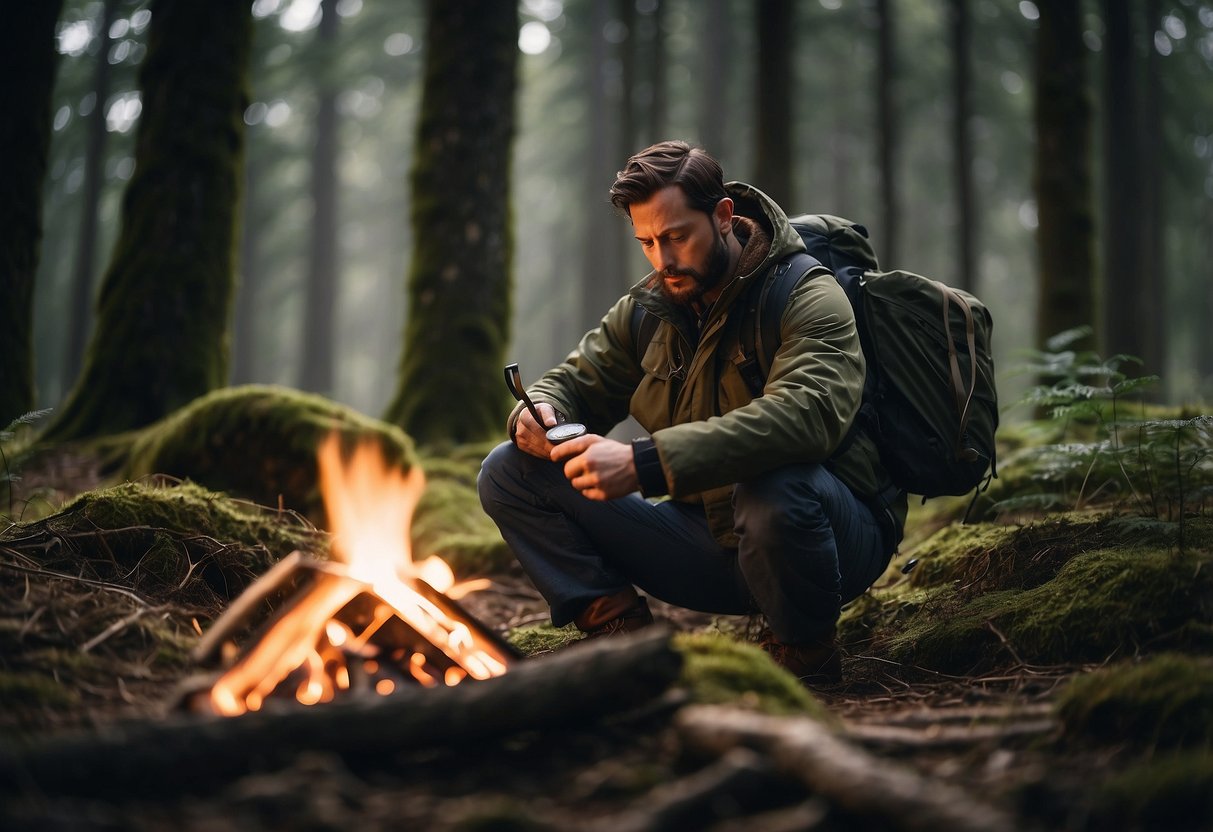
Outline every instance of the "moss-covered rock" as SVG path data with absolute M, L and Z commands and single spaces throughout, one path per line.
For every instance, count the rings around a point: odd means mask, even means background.
M 412 442 L 400 429 L 319 396 L 272 386 L 247 386 L 222 389 L 197 400 L 143 431 L 132 446 L 125 474 L 129 480 L 156 473 L 192 480 L 213 490 L 222 491 L 268 506 L 279 506 L 300 512 L 321 527 L 326 523 L 317 485 L 317 446 L 329 434 L 337 431 L 350 446 L 356 441 L 374 440 L 389 463 L 407 469 L 416 463 Z
M 1213 642 L 1213 574 L 1213 557 L 1193 553 L 1179 554 L 1157 549 L 1127 548 L 1087 551 L 1069 560 L 1053 579 L 1031 589 L 994 591 L 965 600 L 956 590 L 943 590 L 888 641 L 889 653 L 895 660 L 945 672 L 963 673 L 996 663 L 1052 664 L 1103 660 L 1115 655 L 1135 653 L 1144 646 L 1206 646 Z
M 1165 653 L 1138 664 L 1121 664 L 1075 678 L 1062 693 L 1057 704 L 1057 711 L 1066 734 L 1073 739 L 1154 747 L 1198 747 L 1213 751 L 1213 659 Z
M 1213 643 L 1213 552 L 1209 546 L 1212 523 L 1206 518 L 1189 518 L 1187 548 L 1177 551 L 1177 525 L 1146 518 L 1067 515 L 1019 527 L 969 526 L 945 528 L 919 547 L 917 564 L 908 578 L 902 578 L 856 602 L 845 612 L 838 628 L 843 643 L 897 662 L 950 673 L 964 673 L 997 666 L 1097 661 L 1146 649 L 1199 648 Z

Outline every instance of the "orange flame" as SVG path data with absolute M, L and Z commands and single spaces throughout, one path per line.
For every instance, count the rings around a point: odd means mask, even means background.
M 266 697 L 294 672 L 305 671 L 295 693 L 297 701 L 308 705 L 331 700 L 338 690 L 352 686 L 347 657 L 366 656 L 360 668 L 370 674 L 379 669 L 367 644 L 375 632 L 394 617 L 398 617 L 454 664 L 444 670 L 415 650 L 400 669 L 424 686 L 455 685 L 467 677 L 483 679 L 505 673 L 508 659 L 497 647 L 419 592 L 419 581 L 456 599 L 488 582 L 455 583 L 450 566 L 436 556 L 414 564 L 408 540 L 412 516 L 425 486 L 424 475 L 416 465 L 406 473 L 387 464 L 374 441 L 359 444 L 347 464 L 342 458 L 339 436 L 332 434 L 321 445 L 318 452 L 320 486 L 333 536 L 332 553 L 345 566 L 338 572 L 321 572 L 307 595 L 282 615 L 256 645 L 223 675 L 211 689 L 211 704 L 219 714 L 235 715 L 260 708 Z M 380 600 L 371 622 L 359 634 L 334 617 L 351 599 L 370 591 Z M 390 679 L 378 679 L 374 689 L 386 695 L 396 687 Z

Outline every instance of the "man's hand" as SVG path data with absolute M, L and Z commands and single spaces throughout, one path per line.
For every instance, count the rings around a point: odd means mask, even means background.
M 542 459 L 551 459 L 550 454 L 555 446 L 546 439 L 546 430 L 558 423 L 555 410 L 551 404 L 541 402 L 536 404 L 536 409 L 544 420 L 544 425 L 538 425 L 529 410 L 523 407 L 515 423 L 515 432 L 514 441 L 518 448 L 529 454 Z
M 565 442 L 553 447 L 549 458 L 555 462 L 563 462 L 565 476 L 576 489 L 588 499 L 609 500 L 624 496 L 640 489 L 631 446 L 599 435 L 589 434 Z

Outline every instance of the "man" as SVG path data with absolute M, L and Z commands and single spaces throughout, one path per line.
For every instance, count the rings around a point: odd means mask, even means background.
M 865 366 L 851 308 L 842 290 L 823 268 L 809 271 L 794 290 L 780 320 L 780 342 L 761 396 L 752 396 L 736 364 L 743 311 L 772 269 L 805 247 L 782 210 L 761 192 L 740 182 L 725 185 L 719 163 L 701 149 L 670 140 L 633 155 L 611 188 L 611 201 L 627 217 L 653 271 L 618 302 L 565 360 L 528 390 L 545 425 L 520 405 L 508 420 L 510 439 L 487 456 L 478 482 L 482 504 L 549 605 L 555 626 L 573 622 L 590 637 L 632 630 L 653 622 L 646 602 L 634 586 L 675 605 L 722 614 L 763 613 L 769 626 L 762 643 L 775 660 L 811 684 L 842 678 L 834 628 L 842 603 L 866 591 L 885 569 L 904 523 L 905 497 L 893 488 L 867 435 L 849 430 L 860 405 Z M 559 415 L 586 424 L 588 434 L 554 446 L 544 437 Z M 602 436 L 629 413 L 651 436 L 625 444 Z M 658 322 L 647 345 L 633 333 L 638 304 Z M 642 498 L 668 495 L 671 499 L 654 503 Z

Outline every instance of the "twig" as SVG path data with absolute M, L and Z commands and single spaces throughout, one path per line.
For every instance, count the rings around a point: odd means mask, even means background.
M 10 569 L 25 573 L 50 577 L 71 582 L 75 582 L 97 587 L 112 592 L 126 596 L 146 607 L 154 606 L 152 604 L 135 593 L 122 587 L 102 581 L 78 576 L 69 575 L 45 569 L 24 567 L 16 564 L 0 562 L 0 569 Z
M 682 709 L 675 721 L 684 739 L 694 747 L 719 753 L 738 746 L 766 750 L 776 768 L 802 781 L 809 789 L 850 812 L 878 818 L 882 828 L 929 832 L 944 829 L 959 832 L 1009 832 L 1013 827 L 1010 817 L 955 787 L 922 776 L 911 769 L 884 760 L 845 740 L 810 718 L 773 717 L 721 706 L 698 706 Z
M 1007 638 L 994 624 L 991 620 L 986 620 L 983 625 L 994 634 L 1015 660 L 1018 665 L 1026 667 L 1026 664 Z
M 133 623 L 145 614 L 163 609 L 163 607 L 151 608 L 144 607 L 139 609 L 127 616 L 112 624 L 99 634 L 86 642 L 79 648 L 81 653 L 88 653 L 95 647 Z

